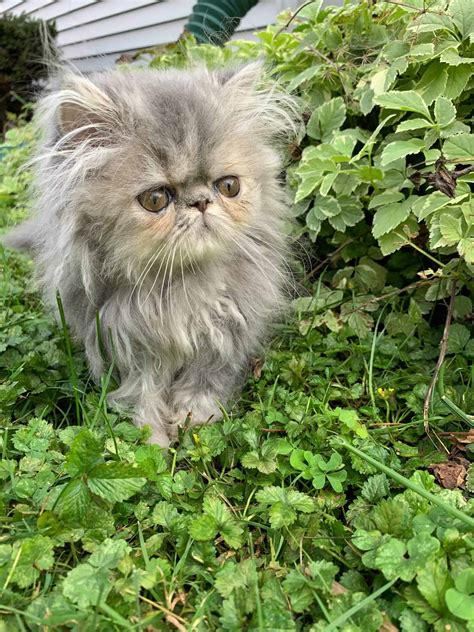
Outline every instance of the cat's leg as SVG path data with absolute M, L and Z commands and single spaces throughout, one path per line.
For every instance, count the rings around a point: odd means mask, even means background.
M 130 374 L 121 379 L 120 387 L 109 395 L 109 401 L 113 403 L 124 404 L 133 411 L 133 423 L 139 427 L 149 426 L 151 430 L 151 435 L 147 441 L 153 443 L 165 448 L 169 446 L 171 437 L 173 433 L 169 423 L 170 412 L 167 400 L 167 393 L 169 389 L 169 380 L 157 380 L 155 375 L 144 372 L 136 374 Z
M 246 361 L 236 353 L 235 359 L 224 362 L 220 359 L 203 355 L 195 359 L 183 369 L 173 384 L 170 393 L 171 426 L 170 431 L 174 436 L 177 432 L 177 427 L 189 420 L 190 425 L 198 425 L 213 422 L 221 418 L 222 414 L 221 406 L 225 405 L 245 376 Z

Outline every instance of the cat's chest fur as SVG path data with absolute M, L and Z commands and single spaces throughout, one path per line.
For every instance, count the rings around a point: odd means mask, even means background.
M 156 278 L 151 275 L 141 284 L 135 287 L 121 287 L 110 294 L 98 308 L 102 331 L 110 331 L 120 356 L 127 357 L 131 365 L 140 356 L 154 356 L 160 364 L 165 360 L 178 367 L 204 349 L 208 352 L 224 360 L 230 360 L 235 352 L 236 342 L 240 340 L 247 345 L 261 336 L 262 316 L 274 308 L 278 297 L 269 290 L 264 278 L 259 279 L 254 265 L 247 259 L 242 258 L 225 264 L 210 266 L 201 265 L 199 269 L 176 270 L 170 279 Z M 247 283 L 252 277 L 253 284 Z

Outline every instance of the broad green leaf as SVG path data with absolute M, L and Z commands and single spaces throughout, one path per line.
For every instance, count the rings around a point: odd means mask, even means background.
M 470 57 L 464 57 L 460 56 L 457 50 L 453 48 L 449 48 L 443 52 L 440 57 L 440 61 L 441 61 L 451 66 L 457 66 L 461 64 L 470 64 L 474 63 L 474 58 Z
M 378 547 L 375 554 L 375 559 L 376 567 L 381 570 L 386 579 L 393 579 L 399 576 L 403 568 L 405 560 L 406 547 L 403 542 L 395 538 L 391 538 L 387 542 Z
M 397 133 L 415 130 L 426 128 L 432 126 L 431 122 L 425 119 L 421 118 L 411 118 L 404 121 L 397 126 L 396 131 Z
M 62 490 L 55 506 L 57 513 L 62 516 L 70 522 L 81 521 L 85 514 L 90 501 L 90 493 L 86 485 L 82 479 L 72 479 Z
M 243 455 L 241 461 L 242 465 L 247 468 L 254 468 L 264 474 L 269 474 L 275 471 L 277 466 L 276 456 L 275 453 L 264 454 L 260 453 L 256 450 L 253 450 Z
M 445 88 L 443 94 L 446 98 L 457 99 L 461 94 L 465 88 L 467 83 L 472 75 L 471 65 L 467 64 L 468 65 L 451 66 L 447 67 L 447 79 Z
M 322 160 L 313 158 L 301 164 L 296 172 L 301 180 L 301 183 L 298 188 L 295 198 L 295 202 L 298 202 L 309 196 L 320 183 L 324 175 L 324 172 L 327 171 L 327 164 Z
M 469 237 L 460 240 L 458 244 L 458 251 L 461 256 L 470 264 L 474 264 L 474 237 Z
M 386 146 L 382 152 L 381 161 L 382 166 L 385 166 L 398 159 L 406 157 L 407 155 L 419 153 L 425 146 L 425 142 L 420 139 L 409 139 L 411 140 L 399 141 L 393 141 Z
M 454 588 L 449 588 L 446 592 L 445 598 L 446 600 L 446 604 L 451 613 L 463 620 L 474 621 L 474 594 L 468 594 L 461 592 Z
M 439 215 L 439 226 L 441 233 L 444 238 L 447 245 L 456 245 L 463 236 L 463 220 L 459 207 L 450 209 Z
M 347 478 L 347 473 L 344 469 L 340 471 L 330 472 L 326 474 L 328 480 L 331 486 L 336 493 L 340 493 L 344 490 L 342 484 Z
M 474 162 L 474 134 L 459 134 L 445 141 L 443 148 L 443 152 L 446 158 L 462 163 L 463 162 Z
M 338 202 L 334 197 L 330 196 L 323 197 L 322 195 L 315 196 L 314 205 L 315 209 L 321 214 L 323 218 L 327 218 L 336 216 L 341 212 L 341 208 Z
M 407 244 L 407 240 L 415 238 L 419 232 L 419 227 L 415 218 L 411 214 L 408 218 L 394 229 L 383 235 L 379 239 L 379 244 L 382 254 L 386 256 L 398 250 Z
M 372 232 L 375 238 L 379 238 L 397 227 L 409 217 L 411 210 L 411 206 L 412 200 L 409 198 L 401 202 L 388 204 L 380 208 L 376 213 L 374 217 Z
M 456 117 L 456 109 L 451 100 L 444 97 L 440 95 L 435 101 L 434 107 L 435 119 L 438 124 L 443 127 L 450 125 L 454 121 Z
M 97 568 L 115 568 L 119 563 L 131 550 L 131 548 L 125 540 L 119 539 L 106 538 L 95 550 L 89 558 L 88 563 Z
M 458 591 L 468 594 L 474 594 L 474 568 L 467 568 L 459 573 L 454 579 L 455 586 Z
M 85 609 L 91 607 L 96 608 L 100 600 L 105 601 L 113 585 L 109 580 L 109 572 L 107 569 L 94 567 L 86 562 L 78 565 L 67 573 L 62 586 L 63 595 L 80 608 Z
M 348 318 L 347 323 L 354 331 L 359 338 L 365 339 L 369 336 L 370 332 L 373 328 L 374 324 L 373 318 L 368 314 L 364 312 L 360 311 L 355 311 L 350 314 Z
M 448 12 L 463 38 L 464 39 L 468 38 L 474 31 L 474 13 L 472 3 L 470 0 L 451 0 L 448 7 Z
M 404 199 L 403 193 L 399 191 L 385 191 L 379 194 L 372 197 L 369 203 L 369 209 L 373 209 L 383 205 L 395 202 L 398 202 Z
M 64 468 L 71 476 L 86 473 L 97 464 L 103 460 L 103 444 L 93 432 L 88 429 L 84 428 L 77 434 L 72 443 L 65 463 Z
M 438 612 L 442 612 L 445 604 L 445 595 L 448 588 L 452 587 L 453 583 L 448 572 L 446 558 L 441 556 L 439 559 L 427 561 L 426 566 L 417 573 L 417 582 L 418 588 L 429 604 L 433 608 Z
M 336 97 L 325 103 L 316 109 L 313 113 L 307 125 L 307 132 L 310 137 L 319 140 L 328 141 L 334 131 L 340 128 L 346 117 L 346 108 L 342 97 Z
M 347 427 L 355 432 L 358 437 L 364 438 L 368 438 L 368 432 L 366 428 L 360 421 L 359 416 L 356 410 L 344 409 L 337 407 L 334 412 L 338 414 L 338 420 L 342 423 Z
M 430 120 L 431 119 L 429 110 L 421 95 L 413 90 L 409 90 L 405 91 L 389 91 L 374 98 L 374 101 L 379 105 L 385 108 L 401 111 L 409 111 L 421 114 Z
M 441 64 L 436 60 L 429 65 L 421 77 L 416 87 L 417 90 L 421 95 L 426 104 L 429 105 L 440 95 L 445 95 L 448 78 L 448 67 L 443 64 Z
M 338 172 L 333 172 L 324 176 L 321 181 L 319 192 L 323 196 L 327 196 L 338 175 Z
M 112 503 L 122 501 L 127 499 L 141 489 L 146 482 L 146 479 L 140 476 L 140 470 L 126 463 L 112 462 L 97 465 L 89 472 L 87 484 L 91 492 Z
M 470 334 L 469 330 L 466 326 L 459 323 L 455 323 L 451 325 L 449 332 L 448 345 L 448 353 L 456 354 L 461 353 L 464 349 L 470 338 Z
M 453 24 L 451 20 L 447 15 L 433 11 L 420 13 L 412 23 L 407 26 L 407 29 L 413 31 L 417 34 L 419 33 L 434 32 L 440 30 L 453 31 Z
M 240 548 L 242 545 L 242 538 L 244 531 L 240 524 L 236 520 L 232 520 L 226 522 L 219 527 L 219 531 L 223 539 L 229 547 L 236 549 Z
M 34 584 L 40 575 L 40 571 L 52 568 L 54 563 L 54 556 L 53 551 L 54 547 L 53 540 L 47 536 L 38 534 L 33 536 L 17 540 L 12 547 L 10 561 L 7 568 L 11 576 L 11 581 L 16 584 L 21 588 L 26 588 Z
M 355 226 L 360 221 L 364 218 L 364 213 L 361 207 L 356 203 L 350 205 L 346 204 L 343 206 L 341 211 L 338 215 L 328 218 L 329 224 L 336 230 L 343 232 L 349 227 Z
M 215 539 L 218 530 L 216 521 L 214 517 L 207 514 L 204 514 L 194 518 L 189 527 L 189 533 L 192 538 L 199 541 L 211 541 Z

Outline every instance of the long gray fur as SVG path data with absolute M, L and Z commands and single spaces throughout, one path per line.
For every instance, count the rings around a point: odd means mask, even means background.
M 39 103 L 37 119 L 43 133 L 40 150 L 34 161 L 34 216 L 8 236 L 8 246 L 30 249 L 36 262 L 38 279 L 46 301 L 54 308 L 59 290 L 67 321 L 75 337 L 84 343 L 91 370 L 97 379 L 112 359 L 121 381 L 110 400 L 133 409 L 136 424 L 152 426 L 152 441 L 166 447 L 176 436 L 177 426 L 189 418 L 193 425 L 219 419 L 222 407 L 241 385 L 250 356 L 257 354 L 270 324 L 285 305 L 286 263 L 286 238 L 283 226 L 288 206 L 278 179 L 281 166 L 278 144 L 293 125 L 292 102 L 271 84 L 262 85 L 261 68 L 251 64 L 234 73 L 218 74 L 204 69 L 136 72 L 110 71 L 85 78 L 68 72 L 55 80 Z M 142 191 L 165 184 L 175 187 L 177 200 L 158 217 L 144 210 L 135 199 Z M 239 176 L 242 190 L 235 199 L 223 200 L 211 185 L 218 178 L 228 175 Z M 205 215 L 189 204 L 201 194 L 212 199 Z M 104 360 L 97 337 L 96 313 L 108 359 Z

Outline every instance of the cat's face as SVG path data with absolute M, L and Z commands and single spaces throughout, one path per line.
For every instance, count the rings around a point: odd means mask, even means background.
M 146 72 L 126 73 L 116 71 L 76 82 L 73 95 L 64 99 L 58 109 L 58 126 L 63 136 L 62 145 L 72 160 L 84 161 L 85 174 L 70 187 L 69 205 L 76 216 L 83 235 L 99 244 L 112 267 L 125 269 L 132 278 L 148 267 L 173 268 L 223 256 L 241 246 L 241 237 L 264 221 L 271 221 L 272 203 L 280 194 L 276 180 L 279 169 L 279 159 L 270 138 L 277 130 L 269 130 L 267 115 L 256 98 L 255 76 L 243 71 L 226 81 L 205 71 Z

